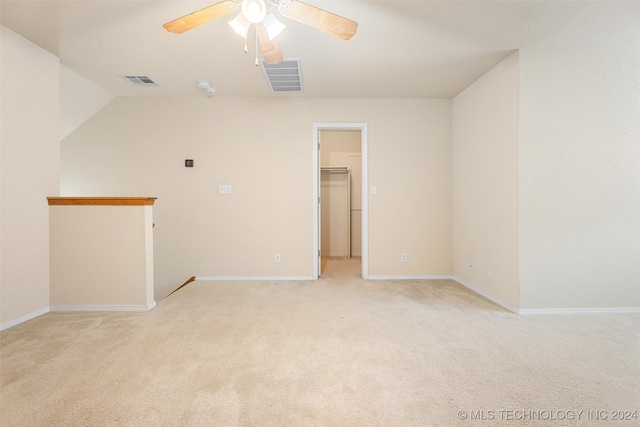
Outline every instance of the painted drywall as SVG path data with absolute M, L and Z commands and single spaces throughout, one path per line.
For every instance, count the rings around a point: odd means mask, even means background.
M 577 52 L 550 50 L 522 50 L 521 55 L 521 75 L 520 248 L 521 302 L 524 309 L 602 307 L 640 307 L 640 43 L 636 42 L 634 49 L 626 50 L 621 46 L 590 52 Z
M 114 99 L 115 95 L 70 69 L 62 65 L 60 67 L 60 140 L 62 140 L 81 124 L 90 117 Z
M 0 210 L 1 238 L 0 265 L 0 324 L 3 328 L 47 311 L 49 307 L 49 245 L 47 196 L 58 195 L 59 151 L 58 118 L 59 114 L 59 62 L 57 58 L 4 26 L 0 26 L 1 58 L 1 127 Z
M 452 206 L 453 227 L 452 244 L 453 275 L 506 305 L 515 308 L 519 307 L 518 234 L 518 192 L 519 96 L 519 55 L 516 51 L 454 98 L 452 106 L 453 133 L 452 138 L 453 163 Z M 490 277 L 486 277 L 486 268 L 490 268 Z
M 368 153 L 369 163 L 369 187 L 376 186 L 376 194 L 372 195 L 369 188 L 369 278 L 396 277 L 421 277 L 447 275 L 451 273 L 451 100 L 423 100 L 411 105 L 403 105 L 402 101 L 389 101 L 384 115 L 379 122 L 370 124 Z M 401 253 L 407 254 L 407 262 L 401 262 Z M 382 139 L 377 135 L 383 128 L 385 132 Z
M 520 265 L 521 308 L 531 310 L 539 309 L 640 307 L 640 25 L 640 2 L 604 2 L 590 4 L 600 12 L 587 16 L 579 14 L 567 22 L 563 37 L 550 38 L 546 44 L 535 48 L 523 48 L 520 52 Z
M 64 139 L 61 145 L 61 195 L 153 196 L 158 198 L 154 210 L 156 301 L 192 276 L 312 278 L 313 260 L 313 135 L 313 122 L 356 122 L 369 124 L 369 180 L 378 187 L 378 193 L 370 203 L 369 249 L 370 275 L 430 275 L 451 274 L 450 251 L 451 213 L 450 129 L 451 102 L 447 100 L 380 100 L 273 98 L 117 98 Z M 220 184 L 232 185 L 232 194 L 218 194 Z M 400 252 L 409 253 L 409 263 L 400 263 Z M 184 159 L 194 159 L 194 168 L 185 168 Z M 274 263 L 275 253 L 281 254 L 281 263 Z
M 117 308 L 132 308 L 145 309 L 153 304 L 152 292 L 153 286 L 153 252 L 146 250 L 153 244 L 152 221 L 152 206 L 99 206 L 55 205 L 50 207 L 51 287 L 50 303 L 52 307 L 75 307 L 87 309 L 102 306 Z M 151 261 L 151 269 L 147 268 Z
M 321 170 L 320 191 L 321 204 L 320 217 L 321 255 L 324 257 L 350 257 L 351 251 L 351 222 L 350 195 L 351 191 L 350 180 L 350 174 L 346 171 L 340 172 L 325 170 Z

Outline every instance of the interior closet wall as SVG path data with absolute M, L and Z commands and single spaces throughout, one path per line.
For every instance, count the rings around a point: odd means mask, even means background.
M 331 244 L 331 230 L 327 215 L 322 214 L 321 221 L 322 234 L 321 238 L 322 254 L 330 256 L 353 256 L 358 257 L 362 256 L 362 179 L 361 132 L 357 130 L 321 130 L 320 135 L 321 148 L 320 153 L 321 167 L 348 167 L 350 172 L 350 210 L 349 214 L 350 226 L 350 254 L 343 255 L 334 251 L 324 244 Z M 333 179 L 335 184 L 341 177 L 334 174 L 322 173 L 321 182 L 326 179 Z M 322 205 L 326 208 L 332 207 Z
M 350 170 L 346 167 L 325 167 L 321 167 L 321 210 L 321 256 L 336 257 L 351 257 L 350 232 L 351 225 L 350 214 Z

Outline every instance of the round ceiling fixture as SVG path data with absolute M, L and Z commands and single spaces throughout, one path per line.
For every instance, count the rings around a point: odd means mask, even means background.
M 210 86 L 210 82 L 202 80 L 198 81 L 197 82 L 197 87 L 207 93 L 208 96 L 211 97 L 216 93 L 216 89 Z
M 266 15 L 266 5 L 264 0 L 242 0 L 242 12 L 248 21 L 255 24 L 256 23 L 262 22 Z

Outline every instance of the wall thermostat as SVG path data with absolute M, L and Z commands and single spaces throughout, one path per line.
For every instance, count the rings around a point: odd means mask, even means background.
M 192 159 L 186 159 L 185 162 L 185 167 L 194 167 L 194 160 Z

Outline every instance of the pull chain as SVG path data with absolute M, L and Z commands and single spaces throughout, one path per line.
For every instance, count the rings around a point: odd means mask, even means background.
M 248 53 L 248 48 L 246 36 L 245 37 L 244 48 L 244 52 L 245 54 Z M 245 36 L 248 32 L 249 27 L 247 25 L 246 27 L 246 22 L 245 25 Z
M 255 56 L 256 54 L 255 61 L 255 66 L 257 66 L 259 65 L 258 54 L 258 39 L 257 30 L 256 28 L 255 43 Z

